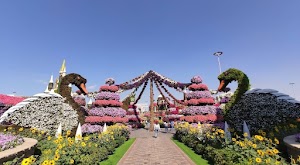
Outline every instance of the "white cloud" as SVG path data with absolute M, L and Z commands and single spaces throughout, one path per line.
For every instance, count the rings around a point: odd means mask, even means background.
M 96 89 L 97 86 L 95 85 L 91 85 L 87 87 L 88 90 L 92 90 Z
M 38 83 L 46 85 L 50 82 L 48 82 L 44 80 L 36 80 Z

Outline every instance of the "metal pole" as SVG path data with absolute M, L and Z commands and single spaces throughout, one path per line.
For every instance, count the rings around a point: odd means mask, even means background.
M 220 74 L 222 73 L 221 68 L 220 58 L 221 57 L 217 56 L 218 57 L 218 61 Z
M 212 55 L 217 56 L 218 60 L 219 67 L 220 75 L 222 73 L 221 69 L 220 56 L 224 53 L 222 52 L 216 52 Z
M 154 130 L 154 113 L 153 102 L 154 104 L 153 95 L 154 95 L 153 92 L 153 81 L 154 80 L 150 79 L 150 126 L 149 130 L 152 131 Z

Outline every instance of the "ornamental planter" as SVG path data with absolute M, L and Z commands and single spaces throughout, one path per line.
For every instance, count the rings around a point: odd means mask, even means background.
M 10 160 L 13 160 L 14 158 L 22 156 L 24 153 L 25 157 L 28 157 L 34 154 L 34 151 L 38 141 L 34 139 L 30 138 L 24 138 L 24 143 L 15 147 L 15 148 L 10 149 L 0 152 L 0 164 L 4 164 L 2 163 L 6 162 Z
M 287 148 L 287 153 L 288 151 L 289 156 L 292 156 L 292 158 L 297 159 L 300 154 L 300 143 L 298 142 L 296 142 L 295 135 L 290 135 L 292 136 L 288 136 L 283 139 L 284 142 Z

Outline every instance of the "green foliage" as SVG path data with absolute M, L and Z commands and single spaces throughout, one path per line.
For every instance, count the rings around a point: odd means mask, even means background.
M 184 143 L 182 143 L 177 140 L 173 139 L 173 142 L 188 156 L 195 164 L 200 165 L 207 165 L 209 164 L 207 160 L 203 159 L 201 156 L 196 153 L 190 148 L 184 145 Z
M 178 140 L 182 142 L 187 146 L 190 146 L 197 153 L 202 155 L 204 159 L 209 160 L 212 164 L 225 165 L 233 165 L 256 164 L 273 164 L 277 163 L 286 165 L 287 163 L 285 160 L 279 153 L 278 147 L 279 141 L 274 136 L 268 139 L 266 132 L 262 131 L 260 135 L 255 135 L 248 139 L 248 135 L 244 133 L 241 137 L 233 130 L 228 130 L 231 131 L 234 138 L 230 139 L 225 138 L 225 134 L 224 130 L 214 127 L 199 126 L 197 127 L 190 125 L 186 123 L 176 125 L 176 133 L 174 137 Z
M 116 150 L 113 155 L 111 155 L 105 160 L 99 163 L 99 164 L 104 165 L 117 165 L 117 164 L 120 160 L 125 154 L 130 147 L 133 143 L 135 140 L 135 138 L 132 138 L 127 141 L 122 145 L 118 148 Z
M 233 96 L 231 97 L 230 102 L 227 103 L 225 107 L 225 113 L 228 113 L 235 104 L 240 100 L 242 95 L 248 90 L 250 89 L 250 85 L 249 80 L 246 74 L 239 70 L 234 68 L 231 68 L 229 69 L 218 76 L 219 81 L 224 80 L 225 82 L 225 84 L 231 83 L 232 81 L 236 81 L 238 82 L 238 86 Z M 226 114 L 225 117 L 226 119 Z
M 81 139 L 77 143 L 74 137 L 69 137 L 72 131 L 68 131 L 65 135 L 60 136 L 57 138 L 53 136 L 47 134 L 43 132 L 38 132 L 36 129 L 32 128 L 31 129 L 15 127 L 0 127 L 0 130 L 5 133 L 9 132 L 9 133 L 22 135 L 24 136 L 33 138 L 38 140 L 37 149 L 36 147 L 34 158 L 32 157 L 26 158 L 20 157 L 6 163 L 9 164 L 20 164 L 22 161 L 35 160 L 28 163 L 33 165 L 42 164 L 74 164 L 91 165 L 98 164 L 98 162 L 107 159 L 108 155 L 113 153 L 115 150 L 115 148 L 123 144 L 129 137 L 130 132 L 127 126 L 119 124 L 108 127 L 106 133 L 97 134 L 93 134 L 83 137 L 77 137 Z

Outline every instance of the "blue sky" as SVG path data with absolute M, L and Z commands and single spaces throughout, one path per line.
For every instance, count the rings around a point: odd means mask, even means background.
M 291 95 L 300 100 L 300 69 L 299 65 L 300 51 L 300 21 L 299 0 L 280 1 L 276 0 L 263 0 L 242 1 L 236 0 L 220 1 L 212 0 L 208 1 L 200 0 L 183 1 L 175 0 L 158 0 L 148 1 L 144 0 L 78 1 L 51 0 L 47 1 L 34 0 L 30 1 L 0 1 L 0 53 L 2 69 L 2 76 L 0 88 L 0 93 L 9 94 L 15 91 L 19 95 L 31 95 L 44 91 L 51 74 L 57 75 L 63 59 L 67 60 L 67 73 L 76 72 L 87 78 L 89 91 L 96 91 L 106 78 L 114 77 L 117 83 L 125 82 L 149 70 L 154 70 L 172 79 L 182 82 L 189 82 L 191 77 L 199 74 L 210 89 L 216 89 L 218 85 L 217 77 L 219 73 L 217 58 L 211 54 L 217 51 L 223 51 L 221 63 L 223 71 L 231 67 L 240 69 L 249 76 L 252 87 L 257 88 L 272 88 Z M 150 91 L 147 90 L 141 102 L 148 101 Z M 176 96 L 181 97 L 179 93 L 173 92 Z M 294 82 L 294 87 L 288 84 Z

